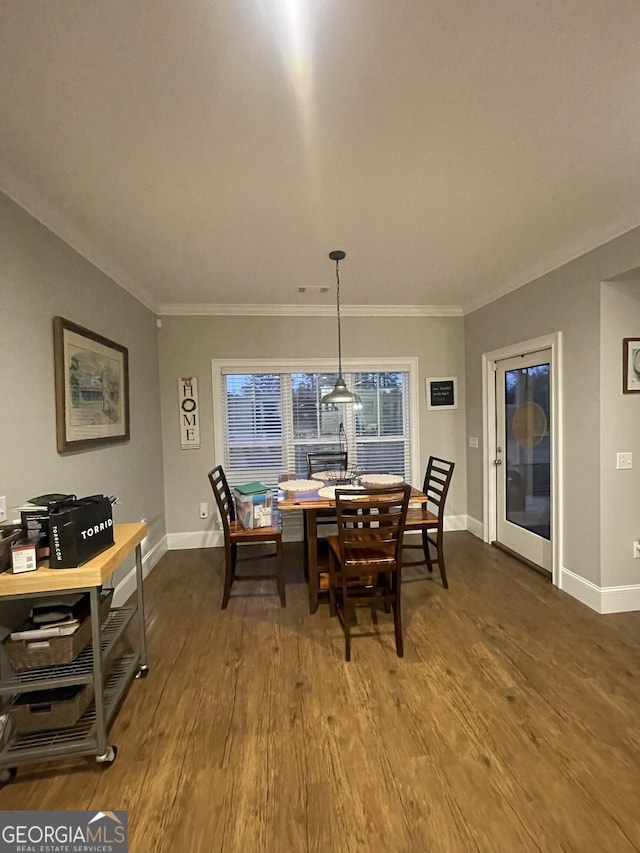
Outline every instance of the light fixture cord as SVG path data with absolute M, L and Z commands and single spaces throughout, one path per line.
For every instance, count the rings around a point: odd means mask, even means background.
M 338 337 L 339 372 L 339 377 L 342 377 L 341 354 L 341 328 L 340 305 L 340 289 L 339 266 L 339 260 L 336 260 L 336 269 L 337 291 L 337 315 Z

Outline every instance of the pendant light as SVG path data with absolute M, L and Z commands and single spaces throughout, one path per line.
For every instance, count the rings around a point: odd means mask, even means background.
M 340 250 L 333 250 L 328 257 L 336 263 L 336 293 L 337 315 L 338 339 L 338 376 L 333 390 L 321 398 L 321 403 L 329 405 L 341 403 L 352 404 L 357 407 L 361 407 L 361 400 L 358 395 L 348 390 L 342 374 L 341 349 L 341 328 L 340 305 L 340 291 L 339 262 L 345 258 L 345 252 Z

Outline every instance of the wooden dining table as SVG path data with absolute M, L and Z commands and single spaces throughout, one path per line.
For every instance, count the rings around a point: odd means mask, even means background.
M 328 564 L 324 565 L 319 558 L 318 547 L 318 534 L 317 527 L 318 511 L 322 510 L 335 509 L 336 500 L 322 497 L 317 493 L 326 483 L 318 480 L 318 488 L 314 491 L 288 491 L 278 490 L 278 508 L 282 513 L 303 511 L 307 534 L 306 538 L 305 567 L 308 579 L 309 608 L 311 613 L 315 613 L 318 609 L 321 576 L 324 572 L 328 572 Z M 412 486 L 409 501 L 410 505 L 423 505 L 426 501 L 426 497 L 422 491 Z

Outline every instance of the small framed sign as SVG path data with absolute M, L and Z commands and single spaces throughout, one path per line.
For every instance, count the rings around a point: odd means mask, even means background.
M 437 378 L 426 378 L 427 410 L 450 410 L 457 409 L 457 377 L 441 377 Z

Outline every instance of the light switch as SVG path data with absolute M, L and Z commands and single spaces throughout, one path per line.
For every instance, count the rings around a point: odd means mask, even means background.
M 632 452 L 617 452 L 617 469 L 632 469 Z
M 476 436 L 470 436 L 469 439 L 469 447 L 474 448 L 478 448 L 478 437 Z

